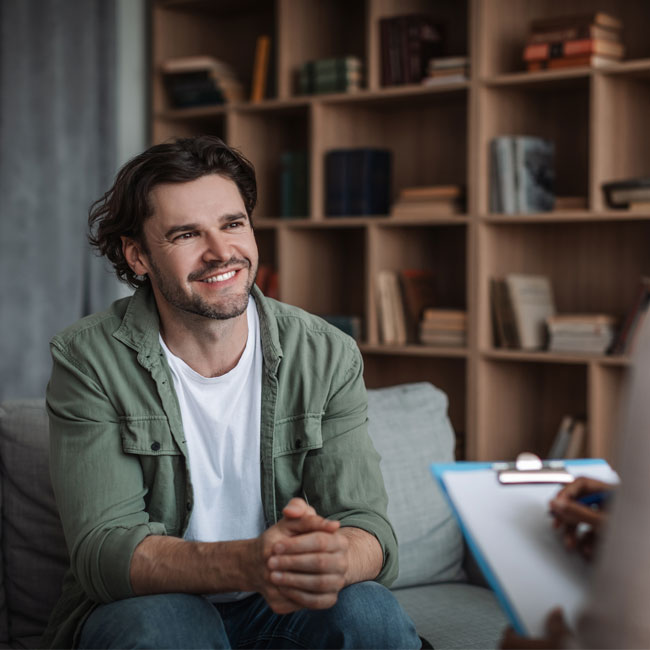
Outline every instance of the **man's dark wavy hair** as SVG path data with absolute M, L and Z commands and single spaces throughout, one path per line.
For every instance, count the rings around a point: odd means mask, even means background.
M 180 138 L 168 143 L 153 146 L 131 160 L 120 169 L 113 185 L 99 200 L 92 204 L 89 214 L 89 241 L 99 254 L 107 257 L 112 264 L 119 279 L 134 287 L 147 285 L 150 279 L 137 276 L 129 266 L 122 252 L 122 235 L 131 238 L 139 243 L 147 250 L 143 235 L 143 224 L 153 213 L 149 195 L 156 185 L 192 181 L 206 175 L 217 174 L 231 180 L 237 185 L 252 226 L 252 215 L 257 199 L 257 188 L 254 168 L 251 162 L 238 151 L 228 146 L 217 136 L 199 136 L 190 138 Z

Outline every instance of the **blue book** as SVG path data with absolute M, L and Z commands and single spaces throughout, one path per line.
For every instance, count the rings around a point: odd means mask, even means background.
M 370 148 L 333 150 L 327 153 L 325 163 L 326 189 L 326 199 L 325 212 L 327 216 L 349 216 L 390 214 L 392 153 L 390 150 Z

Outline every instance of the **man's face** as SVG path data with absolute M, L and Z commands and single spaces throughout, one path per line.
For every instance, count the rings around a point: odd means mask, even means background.
M 127 259 L 136 273 L 149 275 L 161 316 L 191 314 L 219 320 L 237 317 L 246 310 L 249 294 L 257 273 L 258 253 L 253 231 L 237 186 L 233 181 L 213 174 L 185 183 L 159 185 L 152 190 L 150 198 L 154 213 L 144 224 L 143 233 L 146 249 L 128 240 L 123 243 Z

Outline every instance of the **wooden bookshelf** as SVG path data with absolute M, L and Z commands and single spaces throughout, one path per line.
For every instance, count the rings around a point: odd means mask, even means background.
M 607 209 L 600 187 L 604 181 L 649 174 L 650 150 L 645 130 L 650 100 L 650 43 L 644 30 L 650 19 L 650 4 L 642 0 L 221 0 L 153 0 L 151 10 L 152 54 L 152 141 L 201 133 L 217 134 L 244 151 L 258 169 L 259 202 L 255 218 L 261 259 L 279 269 L 280 299 L 316 313 L 358 315 L 363 319 L 362 349 L 369 388 L 420 380 L 432 381 L 449 395 L 452 425 L 464 435 L 467 459 L 510 459 L 523 450 L 545 453 L 564 413 L 583 414 L 588 422 L 588 453 L 614 461 L 612 448 L 630 359 L 503 350 L 494 347 L 489 300 L 489 277 L 510 272 L 544 273 L 552 280 L 558 311 L 608 312 L 622 317 L 633 300 L 639 276 L 650 273 L 650 215 Z M 409 186 L 454 183 L 468 187 L 467 214 L 444 218 L 326 217 L 324 213 L 324 155 L 332 148 L 359 146 L 387 147 L 393 151 L 392 195 Z M 460 349 L 380 344 L 374 281 L 379 270 L 429 268 L 437 274 L 440 306 L 468 309 L 468 345 Z M 489 213 L 489 142 L 494 136 L 534 134 L 555 140 L 557 193 L 587 196 L 587 210 L 513 216 Z M 530 21 L 536 17 L 603 10 L 623 20 L 626 59 L 608 66 L 528 73 L 523 70 L 521 51 Z M 433 87 L 418 85 L 381 87 L 379 18 L 412 12 L 429 12 L 447 24 L 448 54 L 470 56 L 470 80 Z M 159 68 L 170 57 L 208 54 L 231 63 L 249 94 L 257 36 L 271 35 L 272 55 L 267 97 L 262 103 L 174 110 L 168 105 Z M 348 55 L 360 56 L 365 66 L 361 91 L 300 97 L 296 92 L 297 69 L 307 60 Z M 306 148 L 310 161 L 310 209 L 303 219 L 280 219 L 279 163 L 281 151 Z

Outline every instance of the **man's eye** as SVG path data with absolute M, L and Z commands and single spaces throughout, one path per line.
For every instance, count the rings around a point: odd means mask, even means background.
M 183 233 L 179 235 L 174 238 L 174 241 L 187 240 L 192 238 L 196 236 L 196 232 L 186 232 L 188 233 Z

